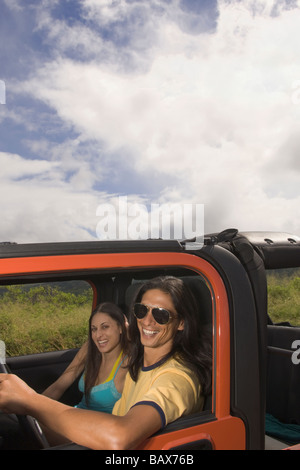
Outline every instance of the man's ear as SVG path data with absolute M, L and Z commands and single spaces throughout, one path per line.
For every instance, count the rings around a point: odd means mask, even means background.
M 184 330 L 184 320 L 181 320 L 178 326 L 177 330 L 181 331 Z

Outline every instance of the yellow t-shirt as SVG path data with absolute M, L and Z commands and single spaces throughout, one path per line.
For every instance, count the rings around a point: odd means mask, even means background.
M 203 406 L 203 398 L 200 394 L 201 388 L 195 374 L 186 367 L 173 358 L 166 361 L 162 366 L 160 363 L 147 367 L 142 367 L 136 383 L 132 380 L 129 373 L 127 374 L 123 391 L 122 396 L 116 403 L 112 413 L 115 415 L 123 416 L 128 412 L 130 408 L 139 404 L 144 404 L 155 407 L 161 416 L 162 423 L 162 427 L 175 420 L 181 416 L 202 410 Z

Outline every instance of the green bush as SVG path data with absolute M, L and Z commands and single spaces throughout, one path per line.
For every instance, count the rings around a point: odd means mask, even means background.
M 28 289 L 22 286 L 10 286 L 1 289 L 0 314 L 0 337 L 6 344 L 7 356 L 16 356 L 47 351 L 60 350 L 76 347 L 80 347 L 87 338 L 88 320 L 91 312 L 92 300 L 92 294 L 90 290 L 77 294 L 62 291 L 56 287 L 39 285 Z
M 300 276 L 296 275 L 295 277 L 287 276 L 281 276 L 272 274 L 268 280 L 268 313 L 274 323 L 288 322 L 293 326 L 300 326 Z M 297 274 L 300 274 L 298 269 Z

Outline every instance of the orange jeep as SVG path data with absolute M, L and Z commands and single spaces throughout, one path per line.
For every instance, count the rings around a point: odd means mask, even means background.
M 182 278 L 193 290 L 199 306 L 198 321 L 210 330 L 213 349 L 212 395 L 206 398 L 204 410 L 200 413 L 180 418 L 144 442 L 140 449 L 149 450 L 167 450 L 175 453 L 205 449 L 242 449 L 300 448 L 300 405 L 300 327 L 273 324 L 268 315 L 267 270 L 294 269 L 300 267 L 300 238 L 282 233 L 241 233 L 231 228 L 218 234 L 205 235 L 202 248 L 192 241 L 164 240 L 108 241 L 32 244 L 0 244 L 0 286 L 43 284 L 83 281 L 92 287 L 91 309 L 104 300 L 114 301 L 128 312 L 137 284 L 155 276 L 169 274 Z M 42 391 L 62 373 L 77 352 L 75 348 L 62 351 L 41 352 L 37 354 L 7 357 L 7 365 L 12 372 L 18 375 L 37 391 Z M 42 450 L 45 446 L 34 421 L 28 417 L 19 423 L 28 435 L 31 447 Z M 78 390 L 75 383 L 62 398 L 71 405 L 78 401 Z M 0 415 L 0 447 L 5 448 L 5 430 Z M 266 428 L 266 416 L 271 417 L 276 424 L 273 431 Z M 83 449 L 74 443 L 61 448 Z M 5 329 L 1 328 L 0 339 L 5 341 Z

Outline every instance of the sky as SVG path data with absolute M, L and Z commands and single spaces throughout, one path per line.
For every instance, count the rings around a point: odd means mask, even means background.
M 125 198 L 131 208 L 145 208 L 147 216 L 153 205 L 173 204 L 175 208 L 204 206 L 204 233 L 217 232 L 233 227 L 243 231 L 284 231 L 300 236 L 300 61 L 299 48 L 300 0 L 0 0 L 0 192 L 1 240 L 22 243 L 107 239 L 99 228 L 101 207 L 113 207 L 119 215 L 120 198 Z

